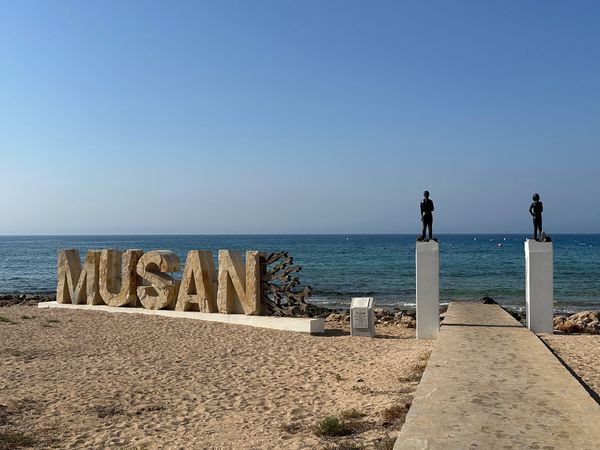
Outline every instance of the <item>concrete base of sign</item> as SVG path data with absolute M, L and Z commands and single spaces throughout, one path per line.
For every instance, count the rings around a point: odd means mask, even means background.
M 525 245 L 526 271 L 526 292 L 527 326 L 533 333 L 553 333 L 553 247 L 552 242 L 540 242 L 533 240 L 526 240 Z
M 181 318 L 243 325 L 289 331 L 316 334 L 324 334 L 324 319 L 320 318 L 296 318 L 265 316 L 254 316 L 242 314 L 233 314 L 205 313 L 193 311 L 157 310 L 153 310 L 136 307 L 113 307 L 101 305 L 86 305 L 60 304 L 56 302 L 42 302 L 38 304 L 38 308 L 58 308 L 108 312 L 113 313 L 125 313 L 142 314 L 175 318 Z
M 436 338 L 439 333 L 439 246 L 436 241 L 431 240 L 429 241 L 417 241 L 416 246 L 416 330 L 417 338 Z

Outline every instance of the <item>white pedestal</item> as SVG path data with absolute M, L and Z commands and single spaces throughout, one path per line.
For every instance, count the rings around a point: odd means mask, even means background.
M 532 240 L 526 240 L 525 245 L 526 275 L 526 304 L 527 326 L 533 333 L 553 333 L 553 249 L 552 242 L 539 242 Z
M 352 299 L 350 310 L 350 327 L 352 336 L 364 336 L 373 337 L 375 333 L 374 331 L 375 325 L 374 312 L 373 308 L 374 304 L 374 298 L 370 297 L 358 297 Z
M 436 241 L 422 242 L 417 241 L 416 246 L 416 330 L 417 338 L 436 338 L 439 332 L 439 245 Z

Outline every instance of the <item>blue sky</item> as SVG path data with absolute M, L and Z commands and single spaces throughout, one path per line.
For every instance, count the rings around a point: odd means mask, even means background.
M 531 224 L 527 211 L 533 191 L 540 192 L 545 205 L 545 226 L 548 232 L 600 232 L 600 2 L 505 1 L 213 1 L 27 1 L 0 2 L 0 234 L 291 233 L 417 233 L 419 226 L 418 204 L 423 190 L 428 188 L 436 205 L 435 230 L 441 233 L 530 232 Z

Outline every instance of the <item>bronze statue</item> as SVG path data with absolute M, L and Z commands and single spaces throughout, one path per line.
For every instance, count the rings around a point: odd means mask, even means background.
M 429 199 L 429 191 L 424 191 L 424 197 L 420 204 L 421 217 L 422 225 L 422 232 L 420 238 L 417 240 L 425 240 L 426 232 L 427 228 L 429 232 L 428 234 L 430 241 L 432 238 L 432 231 L 433 217 L 432 213 L 434 210 L 434 205 L 431 199 Z
M 542 220 L 543 204 L 540 200 L 540 197 L 538 193 L 534 193 L 532 197 L 533 202 L 531 204 L 529 208 L 529 212 L 533 218 L 534 234 L 534 238 L 537 242 L 538 238 L 538 230 L 540 234 L 540 239 L 545 238 L 545 234 L 542 227 Z

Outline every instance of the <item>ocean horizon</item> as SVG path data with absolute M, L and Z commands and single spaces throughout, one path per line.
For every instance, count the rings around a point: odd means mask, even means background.
M 0 236 L 0 293 L 49 293 L 56 289 L 56 262 L 58 249 L 77 248 L 82 256 L 87 249 L 115 248 L 123 250 L 137 248 L 145 250 L 165 249 L 174 251 L 180 257 L 182 269 L 188 249 L 212 250 L 215 261 L 219 249 L 273 251 L 286 250 L 303 269 L 300 274 L 301 282 L 313 286 L 314 292 L 311 302 L 334 308 L 346 308 L 354 296 L 375 296 L 376 305 L 387 307 L 405 307 L 415 305 L 415 234 L 207 234 L 199 235 L 24 235 Z M 445 303 L 455 300 L 477 300 L 488 295 L 504 305 L 519 309 L 525 307 L 525 267 L 523 243 L 528 234 L 461 234 L 438 234 L 440 246 L 440 302 Z M 555 310 L 570 311 L 600 308 L 600 234 L 553 234 Z

